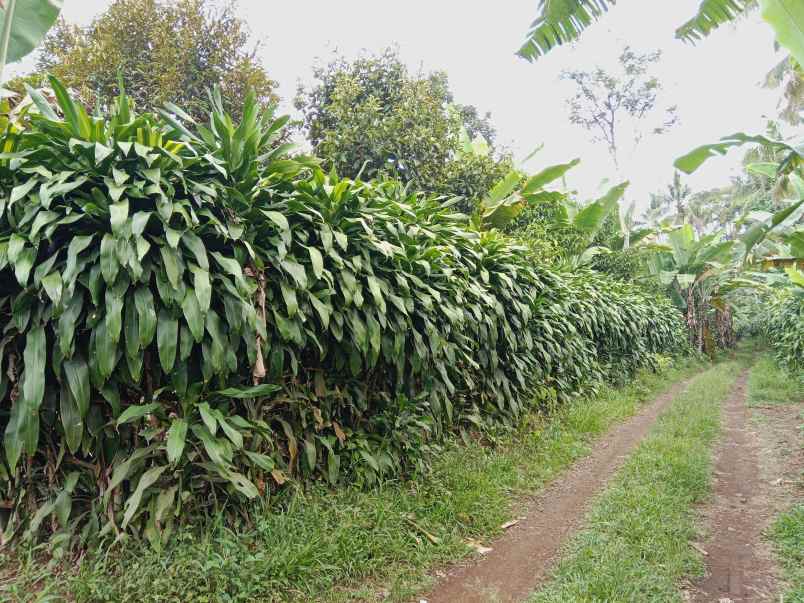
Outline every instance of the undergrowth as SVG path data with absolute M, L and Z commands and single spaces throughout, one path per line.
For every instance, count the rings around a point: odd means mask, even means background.
M 797 374 L 791 374 L 782 369 L 770 353 L 761 355 L 751 371 L 748 383 L 748 402 L 750 406 L 757 406 L 779 404 L 787 404 L 804 400 L 804 371 Z
M 787 591 L 780 599 L 780 603 L 799 603 L 804 602 L 804 504 L 798 504 L 789 511 L 777 518 L 772 528 L 771 535 L 778 556 L 784 571 L 784 575 L 789 587 Z

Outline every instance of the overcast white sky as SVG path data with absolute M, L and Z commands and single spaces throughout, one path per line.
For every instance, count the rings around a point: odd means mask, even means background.
M 648 139 L 622 169 L 633 183 L 629 197 L 644 207 L 650 192 L 664 187 L 672 178 L 672 160 L 692 147 L 738 131 L 758 132 L 764 129 L 765 117 L 774 115 L 779 92 L 763 90 L 759 85 L 767 71 L 783 57 L 774 52 L 772 32 L 756 15 L 719 31 L 694 48 L 673 39 L 674 28 L 695 12 L 698 0 L 630 0 L 621 2 L 600 22 L 590 29 L 576 46 L 560 48 L 532 65 L 513 55 L 536 12 L 537 0 L 410 0 L 394 3 L 371 0 L 312 0 L 280 3 L 263 0 L 238 0 L 239 11 L 261 48 L 260 54 L 271 77 L 280 82 L 280 93 L 289 112 L 298 81 L 309 81 L 316 57 L 327 58 L 334 47 L 351 57 L 364 48 L 375 52 L 395 42 L 411 69 L 446 70 L 457 101 L 489 111 L 498 130 L 498 141 L 508 145 L 520 159 L 542 142 L 546 147 L 528 166 L 535 170 L 541 165 L 582 157 L 582 164 L 572 172 L 569 183 L 590 197 L 612 169 L 604 145 L 590 143 L 588 133 L 568 123 L 565 100 L 572 92 L 571 84 L 557 79 L 563 68 L 613 67 L 625 43 L 640 51 L 660 49 L 665 53 L 656 71 L 665 87 L 665 104 L 677 104 L 682 122 L 672 133 Z M 738 164 L 738 152 L 729 157 L 712 162 L 688 181 L 695 189 L 724 185 Z M 69 21 L 86 25 L 110 4 L 111 0 L 65 0 L 64 17 Z

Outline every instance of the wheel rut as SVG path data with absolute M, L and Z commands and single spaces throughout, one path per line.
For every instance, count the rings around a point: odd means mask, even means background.
M 701 547 L 706 553 L 707 576 L 690 592 L 692 601 L 703 603 L 724 601 L 728 603 L 774 601 L 778 587 L 776 568 L 770 548 L 763 538 L 763 533 L 773 519 L 774 507 L 770 494 L 773 489 L 760 465 L 762 452 L 759 434 L 751 423 L 751 412 L 746 403 L 748 370 L 738 377 L 735 390 L 724 403 L 722 413 L 722 436 L 715 452 L 714 485 L 714 499 L 704 512 L 711 536 Z
M 675 397 L 689 385 L 695 377 L 677 383 L 655 399 L 636 415 L 615 427 L 595 442 L 591 453 L 551 483 L 520 511 L 520 521 L 490 545 L 492 552 L 446 570 L 446 574 L 429 593 L 418 598 L 429 603 L 478 603 L 523 601 L 546 578 L 556 559 L 562 545 L 580 526 L 596 495 L 601 492 L 632 451 L 648 433 L 660 415 Z

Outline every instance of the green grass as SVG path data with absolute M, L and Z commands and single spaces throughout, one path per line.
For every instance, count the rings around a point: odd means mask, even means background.
M 753 367 L 751 371 L 748 383 L 748 402 L 750 406 L 762 406 L 778 404 L 789 404 L 804 401 L 804 376 L 798 375 L 792 375 L 780 368 L 770 353 L 764 353 Z
M 783 603 L 804 603 L 804 504 L 799 504 L 777 517 L 770 531 L 770 537 L 788 585 L 788 590 L 779 601 Z M 791 374 L 780 367 L 770 353 L 765 353 L 752 369 L 749 380 L 749 405 L 760 406 L 801 403 L 804 399 L 804 376 Z
M 79 601 L 113 600 L 160 601 L 330 601 L 364 599 L 376 600 L 376 591 L 384 590 L 390 600 L 407 600 L 429 584 L 426 572 L 438 564 L 467 556 L 466 538 L 486 539 L 500 532 L 500 525 L 512 517 L 518 496 L 537 489 L 590 450 L 590 442 L 614 423 L 635 413 L 640 406 L 672 383 L 697 371 L 699 367 L 688 363 L 658 375 L 646 372 L 624 389 L 604 388 L 598 395 L 576 400 L 550 418 L 531 416 L 523 427 L 493 446 L 478 444 L 448 446 L 430 474 L 417 480 L 389 484 L 367 491 L 352 489 L 328 490 L 323 487 L 288 495 L 266 507 L 252 526 L 231 530 L 214 522 L 181 532 L 161 554 L 131 541 L 85 558 L 77 570 L 47 571 L 33 558 L 18 560 L 14 572 L 0 570 L 0 600 L 30 600 L 55 594 Z M 12 560 L 0 554 L 0 567 L 10 568 Z
M 739 365 L 735 362 L 728 362 L 715 367 L 695 379 L 686 392 L 678 396 L 616 476 L 613 482 L 596 501 L 587 519 L 587 526 L 571 540 L 550 582 L 532 597 L 532 602 L 627 601 L 680 601 L 679 584 L 682 578 L 702 575 L 703 567 L 700 556 L 688 543 L 696 536 L 694 505 L 705 499 L 710 490 L 712 444 L 719 430 L 720 404 L 732 388 Z
M 771 537 L 778 557 L 781 563 L 789 589 L 780 599 L 781 603 L 804 603 L 804 504 L 798 504 L 788 512 L 778 517 L 771 530 Z

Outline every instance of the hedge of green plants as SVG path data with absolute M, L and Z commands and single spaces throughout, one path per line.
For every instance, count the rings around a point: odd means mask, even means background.
M 804 288 L 797 286 L 791 286 L 771 295 L 766 306 L 767 313 L 763 313 L 765 324 L 765 335 L 768 342 L 774 350 L 778 363 L 792 372 L 804 371 Z
M 249 99 L 239 125 L 232 122 L 213 93 L 209 123 L 197 124 L 177 107 L 138 116 L 123 93 L 105 116 L 90 116 L 52 79 L 53 100 L 31 89 L 30 99 L 2 118 L 0 185 L 0 426 L 3 432 L 0 472 L 0 525 L 3 541 L 47 532 L 57 543 L 134 533 L 159 546 L 183 518 L 215 509 L 247 514 L 246 500 L 264 496 L 291 479 L 372 482 L 423 468 L 445 434 L 513 424 L 527 409 L 559 403 L 613 369 L 623 375 L 663 354 L 682 351 L 686 340 L 681 317 L 668 300 L 593 273 L 559 276 L 538 265 L 529 252 L 501 233 L 477 231 L 443 199 L 427 198 L 392 182 L 358 182 L 323 173 L 314 158 L 291 155 L 282 141 L 284 123 Z

